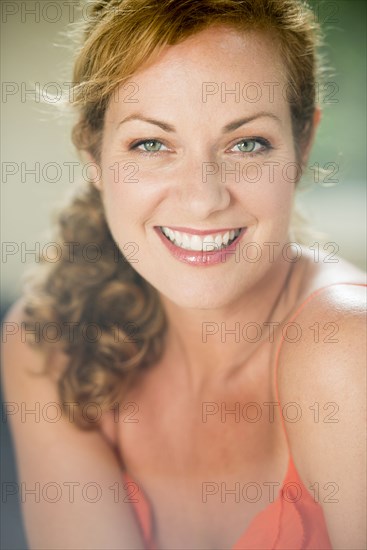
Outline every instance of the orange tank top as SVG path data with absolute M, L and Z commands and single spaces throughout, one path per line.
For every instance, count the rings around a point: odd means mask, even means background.
M 290 448 L 284 420 L 280 414 L 283 430 L 288 444 L 289 458 L 286 476 L 275 500 L 253 518 L 246 530 L 230 550 L 332 550 L 324 516 L 322 508 L 306 487 L 298 474 L 290 452 Z M 148 499 L 143 493 L 139 484 L 139 498 L 132 504 L 138 521 L 147 550 L 159 550 L 154 539 L 154 530 L 152 509 Z M 333 283 L 315 291 L 304 300 L 289 320 L 292 323 L 308 303 L 317 295 L 325 289 L 338 284 L 360 286 L 366 287 L 366 284 L 354 283 Z M 276 351 L 274 373 L 277 402 L 280 403 L 277 382 L 277 372 L 281 348 L 284 341 L 283 336 Z M 126 472 L 122 472 L 125 482 L 134 482 L 133 478 Z

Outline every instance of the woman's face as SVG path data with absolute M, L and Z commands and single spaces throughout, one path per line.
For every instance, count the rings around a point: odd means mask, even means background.
M 158 60 L 142 69 L 113 96 L 106 112 L 101 157 L 102 178 L 100 184 L 107 221 L 117 245 L 134 268 L 164 296 L 180 306 L 198 308 L 215 308 L 234 303 L 279 269 L 284 244 L 288 242 L 288 229 L 297 170 L 285 72 L 274 41 L 265 33 L 250 31 L 241 34 L 227 27 L 213 27 L 195 35 L 179 45 L 166 47 Z M 231 239 L 236 237 L 238 228 L 242 231 L 231 246 Z M 176 240 L 171 242 L 160 228 Z

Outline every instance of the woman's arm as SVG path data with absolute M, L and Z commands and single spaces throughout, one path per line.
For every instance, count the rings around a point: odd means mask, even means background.
M 95 430 L 90 432 L 79 429 L 73 420 L 71 407 L 69 416 L 64 414 L 56 422 L 59 400 L 55 383 L 47 376 L 32 376 L 27 371 L 40 371 L 43 365 L 43 356 L 22 341 L 21 329 L 4 343 L 2 363 L 5 397 L 17 458 L 21 504 L 29 544 L 32 549 L 88 550 L 143 549 L 144 545 L 132 508 L 124 489 L 121 467 L 112 449 L 101 434 Z M 20 303 L 16 303 L 7 314 L 3 327 L 8 323 L 15 323 L 14 327 L 19 327 L 22 320 Z M 134 498 L 139 498 L 138 491 Z
M 323 292 L 308 305 L 297 319 L 303 334 L 298 343 L 288 343 L 284 346 L 278 373 L 280 403 L 298 402 L 302 415 L 298 422 L 285 422 L 294 461 L 300 475 L 309 491 L 322 506 L 333 550 L 364 550 L 367 546 L 366 523 L 366 452 L 365 438 L 366 424 L 366 324 L 365 309 L 366 287 L 337 285 Z

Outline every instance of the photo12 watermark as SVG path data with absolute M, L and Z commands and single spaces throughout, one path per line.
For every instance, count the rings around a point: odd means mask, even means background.
M 202 483 L 202 503 L 211 503 L 215 500 L 224 504 L 228 502 L 232 502 L 239 503 L 243 501 L 250 503 L 256 503 L 263 499 L 269 504 L 273 503 L 278 499 L 286 501 L 289 503 L 295 503 L 305 499 L 309 500 L 311 494 L 314 502 L 333 503 L 337 503 L 340 501 L 336 497 L 340 488 L 336 482 L 329 481 L 321 485 L 317 482 L 308 485 L 308 489 L 302 484 L 295 481 L 286 481 L 281 488 L 279 482 L 267 481 L 260 483 L 256 481 L 251 481 L 244 483 L 239 481 L 231 483 L 225 482 L 206 481 Z
M 221 343 L 233 342 L 238 343 L 242 342 L 255 343 L 265 340 L 272 344 L 275 340 L 276 329 L 279 329 L 283 340 L 289 343 L 297 343 L 303 338 L 311 339 L 315 343 L 327 343 L 334 344 L 339 342 L 337 335 L 339 331 L 339 325 L 335 322 L 331 322 L 321 323 L 317 321 L 307 327 L 302 326 L 298 323 L 294 321 L 290 321 L 285 324 L 277 321 L 272 321 L 260 323 L 254 321 L 245 323 L 236 322 L 231 324 L 224 321 L 220 323 L 209 321 L 202 321 L 202 343 L 211 343 L 219 339 Z
M 80 264 L 81 261 L 87 264 L 96 264 L 107 256 L 111 260 L 115 263 L 138 263 L 139 245 L 135 242 L 120 243 L 120 248 L 116 246 L 108 250 L 98 243 L 92 242 L 82 244 L 76 241 L 63 241 L 62 243 L 53 241 L 42 243 L 36 241 L 31 243 L 23 241 L 19 242 L 13 241 L 3 241 L 1 244 L 2 262 L 3 264 L 16 260 L 22 263 L 32 262 L 37 263 L 44 262 L 54 264 L 65 261 L 71 264 Z
M 23 104 L 27 103 L 46 104 L 52 105 L 63 104 L 63 105 L 72 104 L 76 101 L 85 103 L 97 101 L 101 99 L 101 92 L 99 88 L 89 83 L 85 83 L 82 85 L 69 81 L 60 82 L 56 81 L 37 82 L 6 80 L 1 82 L 1 102 L 5 104 L 10 103 L 14 104 L 15 102 Z M 115 87 L 109 96 L 110 102 L 121 103 L 139 103 L 139 85 L 133 81 L 125 81 Z
M 292 423 L 296 423 L 306 416 L 312 419 L 314 423 L 339 423 L 338 413 L 339 411 L 339 405 L 335 402 L 329 402 L 321 404 L 318 402 L 314 402 L 308 405 L 298 403 L 294 401 L 282 404 L 276 401 L 260 402 L 253 401 L 244 403 L 239 401 L 233 403 L 208 401 L 202 402 L 202 414 L 201 419 L 203 423 L 242 423 L 242 422 L 255 423 L 262 421 L 273 423 L 276 421 L 276 415 L 280 415 L 285 422 Z
M 103 17 L 103 10 L 96 16 L 93 9 L 93 4 L 89 2 L 80 2 L 80 0 L 4 0 L 1 3 L 1 21 L 5 24 L 15 20 L 24 24 L 45 23 L 52 25 L 62 20 L 66 23 L 73 23 L 80 20 L 91 22 Z M 340 23 L 340 6 L 337 1 L 317 1 L 313 7 L 313 17 L 316 22 L 327 25 Z M 108 4 L 108 14 L 117 16 L 124 7 L 123 2 Z
M 92 505 L 99 502 L 112 501 L 115 503 L 128 503 L 133 504 L 139 502 L 139 496 L 140 488 L 137 483 L 130 481 L 124 483 L 116 482 L 108 486 L 104 486 L 100 483 L 95 481 L 90 481 L 85 483 L 81 483 L 77 481 L 68 481 L 58 482 L 54 481 L 29 483 L 30 482 L 15 482 L 5 481 L 1 483 L 1 502 L 4 504 L 14 500 L 26 503 L 38 504 L 63 502 L 73 504 L 81 501 Z
M 23 401 L 22 402 L 6 401 L 2 403 L 2 423 L 7 423 L 11 417 L 16 417 L 19 422 L 23 424 L 29 422 L 37 424 L 43 422 L 54 424 L 66 419 L 69 423 L 74 423 L 77 414 L 81 416 L 87 423 L 98 423 L 106 412 L 112 413 L 113 423 L 133 423 L 135 424 L 139 422 L 139 407 L 138 403 L 132 401 L 123 403 L 117 402 L 105 409 L 98 403 L 94 402 L 89 402 L 81 404 L 78 402 L 53 402 L 43 403 L 36 401 L 32 403 Z

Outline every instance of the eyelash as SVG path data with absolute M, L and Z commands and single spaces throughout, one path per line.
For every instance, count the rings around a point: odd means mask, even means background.
M 273 148 L 270 142 L 266 139 L 258 136 L 243 138 L 232 145 L 232 148 L 242 143 L 250 141 L 256 142 L 262 145 L 264 149 L 259 151 L 245 152 L 238 151 L 235 153 L 245 156 L 254 156 L 265 153 Z M 156 156 L 166 152 L 168 151 L 158 151 L 152 152 L 140 150 L 137 148 L 141 145 L 151 142 L 156 142 L 165 145 L 162 141 L 156 138 L 147 138 L 149 139 L 139 140 L 131 143 L 128 148 L 130 151 L 133 150 L 140 154 L 144 156 Z
M 266 153 L 267 152 L 272 149 L 273 149 L 273 147 L 270 142 L 266 139 L 262 137 L 258 136 L 251 136 L 253 137 L 242 138 L 241 140 L 237 141 L 233 144 L 231 148 L 235 147 L 235 146 L 245 142 L 256 142 L 262 145 L 263 149 L 259 151 L 244 152 L 238 151 L 236 152 L 240 154 L 240 155 L 253 156 Z
M 130 150 L 136 150 L 138 154 L 146 155 L 150 156 L 160 154 L 163 152 L 161 151 L 152 152 L 140 150 L 138 148 L 139 146 L 145 144 L 143 143 L 156 142 L 165 145 L 163 142 L 158 139 L 154 138 L 149 138 L 147 139 L 141 140 L 134 142 L 131 143 L 128 148 Z

